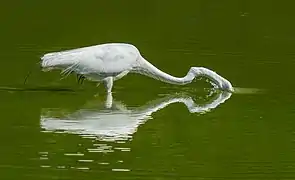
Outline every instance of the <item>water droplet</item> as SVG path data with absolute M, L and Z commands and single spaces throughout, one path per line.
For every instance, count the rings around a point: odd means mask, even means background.
M 77 161 L 82 162 L 93 162 L 95 160 L 85 160 L 87 159 L 84 160 L 82 159 Z
M 112 171 L 123 172 L 127 172 L 131 170 L 129 169 L 112 169 Z
M 73 153 L 66 153 L 63 155 L 68 156 L 84 156 L 84 154 L 80 153 L 75 153 L 77 154 Z
M 104 165 L 109 165 L 109 163 L 107 162 L 101 162 L 97 164 Z
M 52 166 L 46 165 L 42 165 L 39 167 L 46 168 L 50 168 Z
M 90 170 L 90 168 L 88 167 L 78 167 L 75 169 L 82 170 Z

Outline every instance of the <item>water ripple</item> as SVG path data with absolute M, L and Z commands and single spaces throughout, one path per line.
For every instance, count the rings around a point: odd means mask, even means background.
M 154 100 L 142 106 L 129 108 L 125 105 L 117 101 L 107 102 L 104 104 L 112 104 L 112 108 L 107 108 L 97 109 L 97 103 L 90 102 L 86 104 L 94 104 L 96 108 L 81 108 L 72 113 L 65 109 L 42 109 L 40 120 L 40 124 L 43 132 L 47 132 L 48 137 L 52 134 L 58 134 L 56 135 L 63 138 L 66 133 L 70 138 L 72 133 L 78 135 L 79 139 L 70 142 L 76 142 L 76 149 L 72 150 L 61 149 L 50 153 L 46 151 L 39 152 L 41 160 L 47 163 L 41 165 L 45 167 L 57 169 L 66 169 L 68 168 L 80 170 L 90 170 L 96 163 L 112 171 L 126 172 L 131 170 L 127 168 L 112 168 L 116 165 L 124 166 L 125 162 L 122 158 L 122 153 L 130 153 L 132 150 L 128 141 L 132 141 L 134 135 L 148 120 L 152 119 L 152 114 L 174 103 L 184 103 L 191 113 L 206 113 L 223 103 L 230 98 L 231 93 L 221 92 L 208 94 L 213 97 L 208 103 L 196 104 L 190 96 L 185 94 L 175 94 Z M 104 159 L 111 155 L 119 155 L 117 160 L 112 161 Z M 53 164 L 55 158 L 61 159 L 63 159 L 63 164 Z M 54 143 L 48 143 L 52 146 L 59 142 L 55 139 Z

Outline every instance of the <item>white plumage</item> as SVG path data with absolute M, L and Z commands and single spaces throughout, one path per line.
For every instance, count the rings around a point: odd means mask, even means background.
M 203 67 L 191 67 L 186 76 L 180 78 L 172 76 L 158 69 L 142 57 L 138 49 L 134 46 L 130 44 L 120 43 L 106 43 L 108 44 L 103 44 L 64 51 L 45 54 L 41 59 L 41 65 L 44 70 L 58 69 L 62 69 L 62 74 L 66 76 L 73 72 L 82 75 L 91 81 L 104 82 L 106 86 L 107 92 L 111 92 L 113 84 L 113 81 L 117 80 L 128 74 L 129 72 L 142 74 L 167 83 L 182 85 L 190 83 L 197 76 L 205 76 L 215 83 L 219 88 L 233 92 L 233 88 L 230 82 L 213 71 Z

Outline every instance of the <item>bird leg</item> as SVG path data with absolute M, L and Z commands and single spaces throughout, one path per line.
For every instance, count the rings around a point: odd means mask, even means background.
M 78 84 L 80 79 L 80 74 L 77 74 L 76 76 L 77 78 Z
M 110 93 L 112 91 L 113 83 L 113 77 L 108 77 L 103 80 L 104 82 L 105 88 L 106 88 L 108 93 Z
M 80 74 L 77 74 L 78 83 L 83 84 L 83 82 L 85 78 L 85 76 Z
M 113 101 L 112 93 L 110 92 L 108 92 L 107 95 L 105 103 L 105 107 L 109 109 L 110 108 L 112 107 Z

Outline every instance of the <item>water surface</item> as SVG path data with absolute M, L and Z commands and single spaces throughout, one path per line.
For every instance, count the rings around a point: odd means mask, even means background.
M 19 1 L 3 2 L 0 8 L 1 32 L 0 100 L 1 123 L 0 174 L 1 179 L 159 179 L 295 179 L 295 131 L 294 90 L 295 85 L 293 80 L 295 63 L 295 27 L 291 19 L 295 16 L 293 2 L 269 1 L 200 1 L 175 2 L 169 1 L 136 1 L 124 2 L 112 1 L 80 2 L 76 1 L 66 2 L 57 1 L 45 2 L 30 0 L 25 2 Z M 184 87 L 166 84 L 140 75 L 129 75 L 115 83 L 112 97 L 108 96 L 102 87 L 97 88 L 95 84 L 87 81 L 82 85 L 77 84 L 75 75 L 62 80 L 58 72 L 41 72 L 36 64 L 44 53 L 103 43 L 108 42 L 124 42 L 131 43 L 138 47 L 146 59 L 165 72 L 177 76 L 182 76 L 186 74 L 190 66 L 203 66 L 214 70 L 231 81 L 237 92 L 233 94 L 226 94 L 210 89 L 210 84 L 202 79 Z M 23 82 L 25 76 L 30 69 L 34 69 L 32 74 L 24 86 Z

